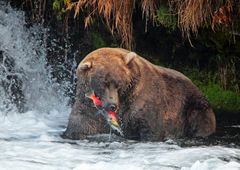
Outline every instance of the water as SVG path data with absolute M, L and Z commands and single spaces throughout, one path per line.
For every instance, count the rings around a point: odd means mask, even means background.
M 36 169 L 43 170 L 61 170 L 73 169 L 77 170 L 126 169 L 134 169 L 138 170 L 147 169 L 176 169 L 189 170 L 210 169 L 214 170 L 219 169 L 234 170 L 240 169 L 240 149 L 238 145 L 196 145 L 182 146 L 176 141 L 138 143 L 133 141 L 119 140 L 109 142 L 107 135 L 98 136 L 92 139 L 78 141 L 64 140 L 60 136 L 65 129 L 67 124 L 70 108 L 67 104 L 68 98 L 64 95 L 62 86 L 54 82 L 49 74 L 51 67 L 46 67 L 46 61 L 45 32 L 39 25 L 29 29 L 25 28 L 24 15 L 21 11 L 14 10 L 0 1 L 0 50 L 2 54 L 0 66 L 0 82 L 1 80 L 0 92 L 0 169 L 7 170 Z M 14 88 L 20 90 L 25 99 L 24 104 L 25 108 L 21 114 L 17 109 L 17 105 L 13 104 L 13 101 L 18 101 L 18 96 L 11 98 L 11 92 Z M 14 61 L 13 65 L 6 64 L 6 60 Z M 15 87 L 16 81 L 20 81 L 20 85 Z M 8 85 L 6 88 L 2 82 Z M 239 129 L 240 125 L 235 125 Z

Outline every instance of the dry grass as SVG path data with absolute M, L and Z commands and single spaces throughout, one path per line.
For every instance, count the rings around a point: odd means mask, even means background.
M 74 2 L 70 0 L 67 0 L 67 9 L 70 10 L 74 9 L 75 13 L 75 17 L 79 15 L 83 11 L 88 11 L 88 14 L 85 19 L 85 27 L 89 26 L 92 22 L 92 19 L 97 16 L 101 16 L 104 20 L 112 33 L 120 37 L 122 41 L 122 46 L 129 49 L 132 49 L 134 45 L 133 38 L 133 31 L 132 18 L 134 10 L 136 6 L 140 7 L 142 11 L 142 15 L 146 22 L 146 27 L 149 20 L 154 22 L 157 10 L 162 4 L 167 5 L 171 8 L 173 15 L 177 15 L 178 19 L 178 26 L 182 32 L 184 37 L 190 37 L 191 34 L 197 34 L 199 27 L 203 25 L 209 25 L 212 21 L 212 29 L 216 25 L 222 24 L 222 26 L 229 25 L 231 20 L 230 17 L 234 0 L 227 0 L 222 4 L 217 0 L 138 0 L 140 1 L 132 0 L 77 0 Z M 223 14 L 223 17 L 219 19 L 221 12 L 222 8 L 226 9 Z M 225 22 L 223 25 L 221 21 Z
M 133 29 L 132 22 L 132 17 L 136 3 L 136 1 L 134 0 L 123 0 L 125 1 L 119 0 L 78 0 L 77 2 L 73 2 L 70 0 L 68 0 L 67 7 L 68 10 L 74 9 L 75 11 L 75 18 L 82 11 L 87 9 L 89 12 L 88 16 L 85 19 L 85 27 L 89 26 L 90 23 L 91 25 L 91 21 L 94 16 L 99 15 L 103 17 L 109 29 L 111 30 L 112 34 L 116 34 L 121 37 L 122 41 L 122 46 L 126 48 L 131 49 L 133 48 L 133 38 L 132 33 Z M 141 0 L 140 2 L 142 10 L 143 15 L 145 16 L 146 20 L 153 20 L 157 8 L 157 4 L 156 6 L 158 0 Z
M 188 34 L 192 32 L 197 33 L 198 28 L 203 24 L 208 23 L 209 23 L 211 17 L 212 11 L 212 4 L 213 0 L 174 0 L 170 2 L 173 7 L 177 13 L 178 15 L 178 24 L 184 35 L 185 33 L 188 37 L 190 35 Z
M 212 30 L 215 31 L 215 26 L 222 26 L 226 28 L 230 27 L 231 23 L 231 16 L 233 9 L 233 4 L 231 0 L 227 0 L 220 8 L 213 13 L 212 20 Z

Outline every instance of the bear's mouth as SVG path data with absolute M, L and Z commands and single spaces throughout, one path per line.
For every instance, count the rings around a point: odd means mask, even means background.
M 96 115 L 102 115 L 105 119 L 110 127 L 112 129 L 116 131 L 122 136 L 124 136 L 120 126 L 118 122 L 116 110 L 114 112 L 113 109 L 109 109 L 108 105 L 105 105 L 98 96 L 95 95 L 94 91 L 92 91 L 90 92 L 85 94 L 86 97 L 92 100 L 93 103 L 95 108 L 98 110 Z

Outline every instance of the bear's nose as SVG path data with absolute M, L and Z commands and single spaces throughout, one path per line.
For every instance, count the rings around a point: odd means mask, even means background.
M 115 112 L 117 109 L 118 108 L 116 104 L 112 104 L 110 103 L 108 104 L 104 107 L 108 110 Z
M 110 107 L 111 111 L 116 111 L 117 110 L 117 106 L 115 104 L 111 104 Z

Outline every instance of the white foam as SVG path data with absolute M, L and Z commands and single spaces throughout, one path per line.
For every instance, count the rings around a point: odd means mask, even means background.
M 236 128 L 240 128 L 240 125 L 232 125 L 234 126 L 230 126 Z
M 240 164 L 236 162 L 231 162 L 227 163 L 219 159 L 213 158 L 212 159 L 208 159 L 202 162 L 198 161 L 197 161 L 189 168 L 181 168 L 181 170 L 203 170 L 207 169 L 218 170 L 239 170 L 240 168 Z
M 153 143 L 139 143 L 117 142 L 107 143 L 109 142 L 90 142 L 86 140 L 80 141 L 63 140 L 58 136 L 62 133 L 67 122 L 67 116 L 62 113 L 54 111 L 46 116 L 38 116 L 43 114 L 31 111 L 20 116 L 17 114 L 8 115 L 5 119 L 0 122 L 1 135 L 0 138 L 0 169 L 9 169 L 13 170 L 26 169 L 74 169 L 95 170 L 108 169 L 112 170 L 123 169 L 127 170 L 134 169 L 171 169 L 194 170 L 199 169 L 203 170 L 218 169 L 239 169 L 240 165 L 237 161 L 240 156 L 240 150 L 235 148 L 230 148 L 219 146 L 193 147 L 183 148 L 175 144 L 161 143 L 163 142 Z

